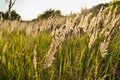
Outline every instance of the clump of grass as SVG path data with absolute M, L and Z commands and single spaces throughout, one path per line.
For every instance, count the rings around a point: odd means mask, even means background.
M 12 79 L 16 80 L 19 79 L 23 80 L 34 79 L 38 79 L 38 69 L 40 68 L 36 66 L 41 64 L 43 59 L 44 59 L 45 54 L 43 53 L 46 53 L 49 48 L 50 43 L 52 39 L 52 37 L 46 32 L 39 32 L 36 36 L 35 38 L 30 37 L 32 36 L 27 36 L 21 32 L 20 34 L 15 34 L 17 33 L 13 31 L 12 33 L 8 34 L 5 32 L 3 32 L 4 35 L 2 40 L 0 40 L 1 44 L 0 45 L 0 50 L 1 54 L 0 55 L 2 58 L 0 60 L 0 71 L 1 73 L 0 78 L 5 80 L 11 80 L 9 79 L 14 80 Z
M 71 17 L 53 18 L 49 18 L 46 20 L 35 21 L 31 22 L 9 21 L 0 21 L 1 26 L 0 27 L 0 79 L 5 80 L 92 80 L 90 79 L 97 80 L 107 80 L 105 79 L 112 80 L 119 79 L 120 64 L 119 62 L 120 44 L 119 38 L 120 40 L 119 32 L 120 34 L 119 25 L 120 15 L 116 15 L 117 6 L 113 13 L 111 12 L 111 8 L 107 7 L 110 9 L 107 9 L 109 14 L 105 14 L 106 10 L 102 8 L 96 16 L 93 16 L 91 12 L 87 15 L 82 14 L 78 14 L 75 16 Z M 107 55 L 104 56 L 105 52 Z M 105 34 L 108 33 L 107 35 Z

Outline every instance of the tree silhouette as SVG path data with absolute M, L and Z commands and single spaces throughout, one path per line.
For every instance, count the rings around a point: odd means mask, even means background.
M 20 20 L 21 16 L 14 10 L 12 10 L 11 13 L 11 20 Z M 4 20 L 9 20 L 8 10 L 6 13 L 2 12 L 0 12 L 0 18 Z
M 17 11 L 14 10 L 10 12 L 10 20 L 19 20 L 21 18 L 19 14 L 15 12 Z M 9 18 L 9 12 L 8 11 L 4 14 L 3 18 L 8 20 Z
M 45 13 L 44 11 L 42 15 L 41 13 L 38 17 L 38 19 L 48 19 L 50 17 L 58 17 L 62 16 L 61 13 L 61 11 L 60 10 L 48 9 L 50 10 L 46 10 Z
M 14 0 L 14 2 L 11 1 L 13 0 L 6 0 L 7 3 L 9 1 L 8 12 L 8 18 L 11 19 L 11 10 L 16 1 L 17 0 Z

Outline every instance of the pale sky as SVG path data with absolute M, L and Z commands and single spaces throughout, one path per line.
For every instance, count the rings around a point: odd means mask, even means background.
M 113 0 L 16 0 L 16 2 L 12 9 L 17 10 L 15 11 L 21 15 L 22 19 L 27 20 L 29 20 L 35 18 L 41 13 L 43 13 L 43 11 L 47 11 L 46 10 L 51 8 L 54 9 L 61 10 L 63 14 L 67 14 L 71 12 L 80 12 L 81 7 L 85 7 L 89 8 L 93 6 L 94 5 L 96 5 L 100 3 L 104 3 L 112 1 Z M 7 4 L 4 2 L 6 0 L 1 0 L 0 5 L 0 11 L 3 10 L 7 10 L 7 7 L 3 6 Z

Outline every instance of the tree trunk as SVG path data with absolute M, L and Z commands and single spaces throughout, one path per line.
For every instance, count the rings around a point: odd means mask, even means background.
M 9 3 L 8 15 L 8 18 L 11 19 L 11 12 L 12 4 L 12 0 L 10 0 Z

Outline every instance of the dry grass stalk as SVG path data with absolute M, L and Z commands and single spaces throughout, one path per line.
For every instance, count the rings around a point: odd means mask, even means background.
M 58 47 L 60 43 L 64 40 L 66 35 L 68 35 L 68 34 L 71 30 L 71 28 L 72 30 L 75 25 L 74 23 L 76 22 L 71 22 L 71 19 L 67 19 L 66 22 L 65 26 L 67 26 L 65 28 L 61 30 L 60 28 L 60 33 L 58 35 L 54 35 L 56 36 L 56 39 L 52 39 L 54 40 L 52 41 L 50 49 L 49 49 L 44 62 L 43 65 L 44 70 L 45 69 L 50 67 L 52 65 L 54 58 L 55 60 L 54 56 L 57 50 L 56 48 Z M 75 19 L 75 20 L 79 17 L 77 17 L 73 19 Z M 63 27 L 63 26 L 62 25 L 62 27 Z
M 93 21 L 92 21 L 90 26 L 88 26 L 92 29 L 89 30 L 88 28 L 88 30 L 91 34 L 90 40 L 88 46 L 90 49 L 96 40 L 98 36 L 99 32 L 99 27 L 98 29 L 100 21 L 102 20 L 101 15 L 102 17 L 103 8 L 102 6 L 97 16 L 95 17 L 93 17 Z M 90 30 L 91 30 L 91 31 L 90 32 Z
M 5 54 L 8 46 L 8 42 L 7 41 L 3 48 L 2 55 L 2 63 L 5 63 Z
M 43 65 L 43 69 L 44 67 L 45 69 L 51 66 L 53 62 L 54 58 L 54 55 L 56 51 L 56 47 L 55 43 L 57 42 L 53 41 L 53 43 L 52 43 L 47 55 L 45 61 Z
M 3 34 L 1 30 L 0 33 L 0 40 L 2 40 Z
M 108 35 L 107 35 L 102 43 L 101 42 L 100 50 L 102 57 L 105 57 L 108 53 L 107 54 L 107 50 L 109 43 L 109 42 L 111 38 L 111 37 L 115 30 L 119 21 L 120 21 L 120 15 L 118 15 L 114 22 L 113 23 L 113 24 L 110 30 Z
M 110 24 L 113 24 L 114 20 L 115 22 L 116 16 L 115 18 L 116 14 L 117 6 L 116 8 L 113 13 L 113 15 L 111 12 L 112 8 L 113 7 L 109 8 L 109 13 L 108 15 L 104 14 L 105 8 L 103 11 L 103 7 L 102 7 L 97 15 L 97 16 L 92 17 L 92 13 L 89 13 L 89 14 L 85 16 L 86 15 L 82 15 L 78 14 L 77 16 L 70 18 L 50 18 L 47 20 L 43 20 L 35 22 L 23 22 L 13 21 L 10 23 L 12 26 L 13 27 L 9 27 L 9 22 L 7 21 L 3 21 L 5 22 L 1 23 L 1 27 L 3 30 L 7 30 L 8 32 L 12 32 L 14 30 L 22 31 L 22 30 L 26 32 L 26 35 L 32 35 L 32 37 L 36 37 L 37 32 L 38 34 L 38 30 L 40 31 L 44 30 L 48 30 L 50 29 L 52 35 L 58 37 L 58 38 L 51 43 L 51 48 L 49 50 L 47 55 L 52 57 L 50 57 L 52 61 L 55 58 L 53 57 L 56 51 L 56 47 L 58 46 L 55 46 L 60 44 L 58 43 L 61 43 L 64 39 L 66 35 L 71 35 L 71 34 L 68 34 L 72 32 L 72 34 L 73 35 L 75 35 L 79 33 L 80 33 L 80 29 L 82 29 L 84 33 L 87 33 L 90 37 L 89 48 L 91 48 L 97 38 L 97 36 L 105 32 L 106 32 L 107 29 L 111 30 L 111 28 Z M 103 24 L 103 27 L 101 31 L 99 31 L 99 27 L 98 29 L 99 24 L 102 20 Z M 45 63 L 47 63 L 47 56 L 46 57 Z M 105 47 L 105 42 L 103 46 Z M 106 44 L 107 45 L 108 45 L 107 41 Z M 52 62 L 53 61 L 49 62 L 52 63 Z M 49 56 L 48 58 L 49 61 Z M 21 27 L 18 27 L 19 26 Z
M 58 49 L 56 49 L 59 44 L 63 41 L 63 37 L 59 37 L 58 39 L 54 40 L 53 41 L 51 44 L 51 46 L 46 57 L 44 62 L 43 67 L 45 69 L 51 66 L 53 62 L 54 58 L 55 60 L 54 56 L 57 50 Z
M 8 43 L 7 41 L 3 48 L 3 51 L 1 52 L 5 53 L 7 49 L 8 45 Z
M 35 72 L 37 69 L 37 61 L 36 57 L 37 53 L 36 48 L 38 46 L 35 46 L 33 53 L 33 62 Z
M 52 40 L 54 41 L 52 41 L 50 49 L 49 49 L 44 62 L 43 65 L 44 70 L 45 69 L 51 66 L 52 65 L 54 58 L 55 60 L 54 56 L 57 50 L 58 49 L 56 49 L 59 45 L 65 38 L 66 31 L 64 30 L 66 30 L 65 28 L 62 32 L 61 31 L 59 35 L 56 35 L 55 39 Z

